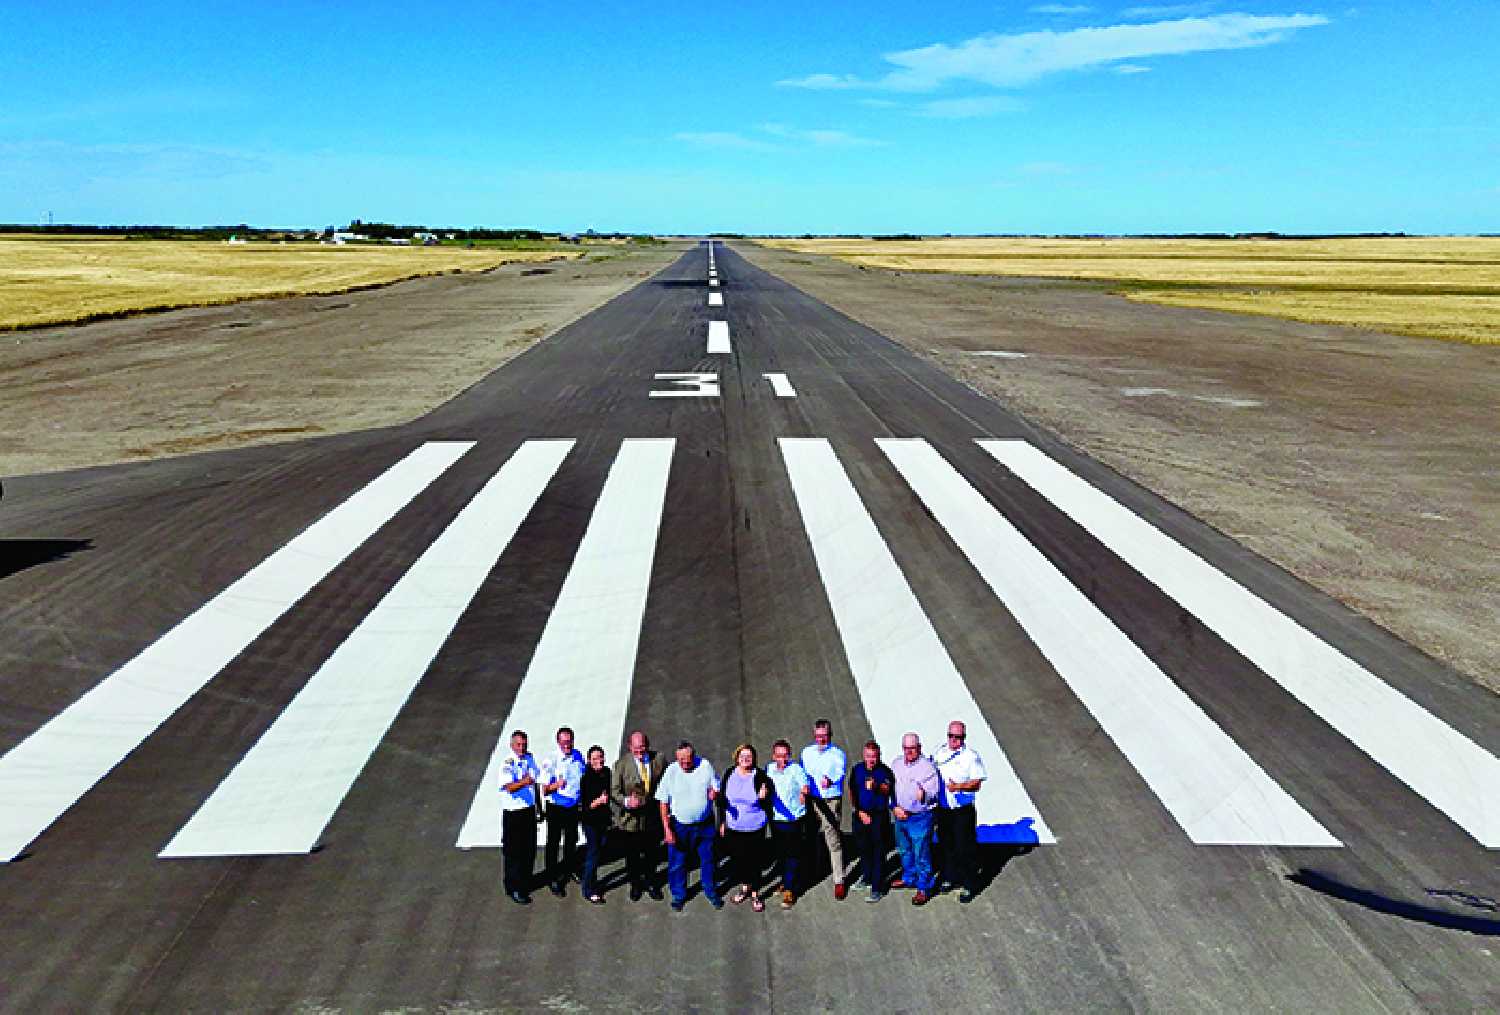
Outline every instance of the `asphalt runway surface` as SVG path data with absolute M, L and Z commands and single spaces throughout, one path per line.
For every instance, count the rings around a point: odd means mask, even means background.
M 289 444 L 7 480 L 0 508 L 0 901 L 0 1005 L 7 1009 L 823 1009 L 1492 1010 L 1500 1005 L 1500 710 L 1494 697 L 1178 510 L 719 245 L 701 246 L 411 425 Z M 826 877 L 790 912 L 629 901 L 621 888 L 601 908 L 539 892 L 524 909 L 503 898 L 490 765 L 505 732 L 521 724 L 541 751 L 560 721 L 616 759 L 625 730 L 643 728 L 663 750 L 685 736 L 720 767 L 739 741 L 804 743 L 821 716 L 851 756 L 874 734 L 892 755 L 907 728 L 935 750 L 948 719 L 965 719 L 992 776 L 980 793 L 986 887 L 969 907 L 946 895 L 919 909 L 902 893 L 834 902 Z

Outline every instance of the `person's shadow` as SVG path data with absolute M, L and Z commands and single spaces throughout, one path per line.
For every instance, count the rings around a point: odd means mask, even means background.
M 77 552 L 90 549 L 93 541 L 86 539 L 0 539 L 0 580 L 36 566 L 61 560 Z

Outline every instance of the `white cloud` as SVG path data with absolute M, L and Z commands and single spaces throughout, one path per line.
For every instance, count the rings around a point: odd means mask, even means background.
M 776 146 L 762 140 L 748 137 L 734 132 L 720 131 L 680 132 L 673 135 L 674 139 L 699 146 L 711 148 L 763 151 L 775 150 Z
M 897 108 L 903 104 L 892 100 L 873 98 L 864 98 L 859 100 L 860 105 L 872 108 Z
M 1211 0 L 1205 2 L 1135 6 L 1127 8 L 1120 13 L 1122 17 L 1133 19 L 1160 18 L 1179 18 L 1197 16 L 1208 14 L 1221 5 Z
M 863 81 L 854 75 L 837 75 L 826 73 L 814 73 L 801 78 L 781 80 L 777 82 L 777 86 L 802 88 L 816 90 L 837 90 L 868 87 L 869 83 Z
M 1083 14 L 1091 12 L 1093 8 L 1087 5 L 1076 5 L 1049 3 L 1030 7 L 1027 12 L 1036 14 L 1066 16 Z
M 1294 31 L 1330 23 L 1326 16 L 1299 14 L 1280 16 L 1230 14 L 1147 23 L 1082 28 L 1065 31 L 1039 31 L 1013 35 L 985 34 L 954 45 L 940 44 L 886 54 L 884 59 L 900 68 L 875 81 L 862 84 L 854 75 L 816 74 L 784 84 L 821 88 L 871 87 L 900 91 L 929 91 L 953 81 L 971 81 L 998 87 L 1013 87 L 1031 83 L 1049 74 L 1096 67 L 1139 58 L 1258 47 L 1283 41 Z
M 1152 68 L 1145 65 L 1129 63 L 1115 64 L 1113 69 L 1116 74 L 1131 75 L 1151 72 Z
M 963 119 L 984 117 L 1020 111 L 1025 108 L 1025 103 L 1008 95 L 948 99 L 926 102 L 916 107 L 915 112 L 925 117 L 945 119 Z

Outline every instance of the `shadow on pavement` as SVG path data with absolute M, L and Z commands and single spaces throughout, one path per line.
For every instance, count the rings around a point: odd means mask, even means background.
M 1447 929 L 1455 929 L 1482 936 L 1500 936 L 1500 919 L 1471 916 L 1391 898 L 1341 882 L 1318 871 L 1303 868 L 1294 873 L 1286 876 L 1287 880 L 1325 895 L 1362 906 L 1374 911 Z
M 92 540 L 41 539 L 37 540 L 16 539 L 12 540 L 0 540 L 0 579 L 6 578 L 32 567 L 61 560 L 77 552 L 92 548 Z

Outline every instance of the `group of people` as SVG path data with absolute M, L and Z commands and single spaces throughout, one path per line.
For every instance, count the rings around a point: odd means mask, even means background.
M 627 753 L 610 768 L 598 744 L 579 754 L 570 727 L 557 730 L 556 749 L 539 762 L 528 750 L 528 734 L 515 730 L 499 773 L 505 892 L 517 904 L 529 904 L 539 822 L 546 821 L 544 877 L 553 895 L 564 897 L 568 881 L 579 875 L 584 898 L 597 905 L 605 902 L 598 874 L 607 838 L 623 854 L 630 899 L 663 898 L 657 878 L 661 845 L 667 849 L 667 882 L 674 911 L 686 906 L 690 866 L 697 866 L 703 896 L 716 909 L 724 905 L 716 876 L 718 857 L 726 858 L 732 902 L 764 911 L 766 843 L 772 844 L 782 908 L 790 909 L 808 886 L 810 842 L 820 839 L 829 859 L 835 900 L 847 898 L 843 819 L 846 799 L 867 902 L 878 902 L 889 888 L 911 888 L 913 905 L 924 906 L 936 892 L 959 888 L 958 902 L 970 903 L 978 892 L 976 796 L 986 777 L 983 761 L 966 743 L 965 723 L 950 722 L 945 747 L 927 755 L 916 732 L 903 735 L 900 757 L 887 765 L 875 740 L 864 743 L 861 761 L 849 768 L 845 752 L 834 743 L 829 720 L 815 722 L 812 740 L 794 760 L 790 742 L 777 739 L 764 769 L 754 745 L 740 744 L 727 768 L 718 772 L 687 740 L 680 741 L 671 760 L 652 750 L 644 732 L 630 733 Z M 886 863 L 892 836 L 900 856 L 900 872 L 888 882 Z M 585 843 L 580 871 L 577 850 L 580 829 Z

